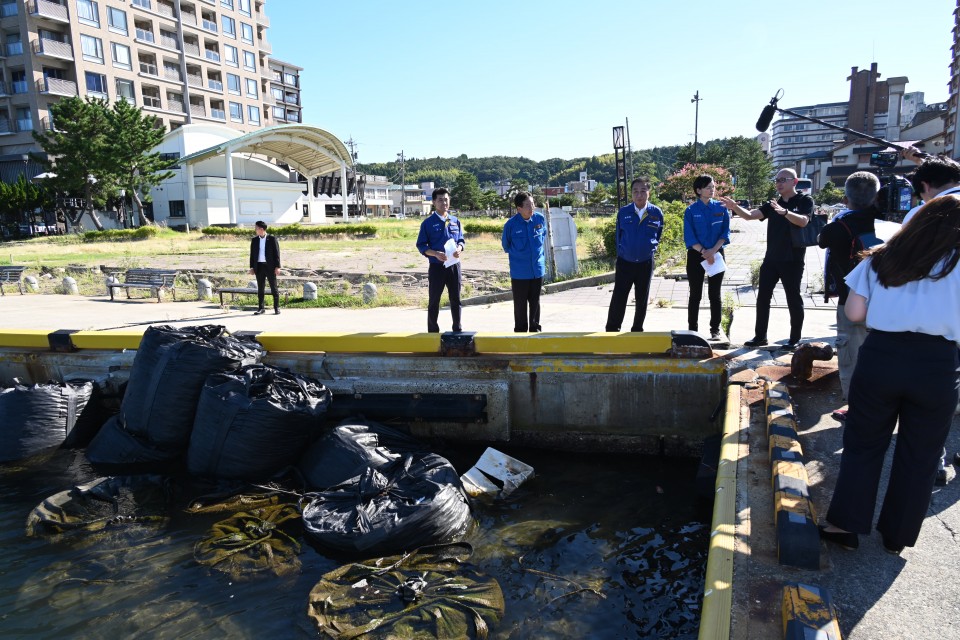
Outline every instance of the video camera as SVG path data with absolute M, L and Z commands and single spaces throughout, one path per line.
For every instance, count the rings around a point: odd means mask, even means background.
M 899 152 L 893 151 L 879 151 L 871 153 L 870 164 L 872 166 L 887 168 L 896 166 L 900 159 L 900 155 Z
M 899 175 L 879 176 L 881 187 L 876 200 L 877 208 L 886 220 L 897 221 L 902 219 L 902 215 L 911 209 L 912 205 L 913 188 L 909 180 Z

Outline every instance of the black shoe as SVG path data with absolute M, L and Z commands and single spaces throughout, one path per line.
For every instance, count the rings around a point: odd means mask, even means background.
M 885 535 L 881 534 L 882 538 L 882 544 L 884 551 L 890 554 L 899 556 L 903 552 L 904 547 L 903 545 L 897 546 L 889 543 Z
M 818 527 L 820 538 L 826 541 L 832 542 L 847 550 L 856 550 L 859 545 L 858 534 L 849 532 L 839 532 L 827 531 L 822 524 Z
M 780 348 L 786 351 L 791 352 L 795 351 L 799 344 L 799 340 L 795 341 L 789 341 Z
M 281 314 L 280 313 L 280 311 L 278 308 L 274 310 L 274 314 L 277 315 Z
M 745 342 L 743 346 L 750 347 L 758 347 L 767 345 L 768 341 L 766 337 L 761 336 L 757 336 L 750 340 Z
M 265 309 L 261 308 L 256 311 L 255 311 L 253 315 L 261 315 L 265 313 Z
M 717 341 L 721 340 L 721 334 L 719 330 L 711 330 L 710 335 L 710 339 L 714 341 Z

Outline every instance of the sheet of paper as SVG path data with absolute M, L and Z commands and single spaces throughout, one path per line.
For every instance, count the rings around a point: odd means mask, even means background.
M 443 265 L 446 267 L 450 267 L 460 262 L 459 257 L 454 257 L 453 254 L 457 249 L 457 244 L 454 239 L 450 238 L 445 242 L 444 248 L 447 258 Z
M 712 265 L 705 260 L 701 261 L 701 265 L 704 269 L 708 277 L 716 275 L 725 271 L 726 267 L 724 259 L 722 254 L 718 253 L 714 257 L 714 261 Z

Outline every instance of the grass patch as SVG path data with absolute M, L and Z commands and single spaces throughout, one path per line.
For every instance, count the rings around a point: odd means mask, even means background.
M 87 231 L 82 234 L 82 238 L 83 242 L 101 242 L 108 241 L 112 242 L 123 241 L 133 241 L 150 239 L 162 235 L 176 235 L 176 232 L 168 230 L 161 231 L 158 227 L 152 226 L 145 226 L 135 229 L 110 229 L 102 231 Z
M 271 227 L 269 231 L 272 235 L 283 238 L 290 237 L 298 237 L 348 235 L 372 235 L 377 233 L 377 227 L 371 224 L 339 224 L 305 227 L 299 224 L 294 224 Z M 201 231 L 204 235 L 213 236 L 241 236 L 245 238 L 252 237 L 253 231 L 247 228 L 205 227 Z

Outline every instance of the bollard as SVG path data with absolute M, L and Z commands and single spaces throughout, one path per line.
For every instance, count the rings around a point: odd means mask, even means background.
M 35 292 L 39 291 L 39 286 L 37 277 L 32 276 L 25 276 L 24 281 L 30 291 Z
M 198 298 L 202 300 L 213 300 L 213 287 L 212 282 L 206 279 L 201 279 L 197 281 L 198 294 Z
M 312 282 L 307 282 L 303 284 L 303 300 L 317 300 L 317 285 Z
M 75 278 L 67 276 L 62 281 L 62 290 L 65 295 L 78 295 L 79 293 L 78 287 Z
M 364 303 L 368 304 L 376 300 L 378 293 L 377 286 L 373 283 L 365 283 L 362 287 L 362 295 Z

